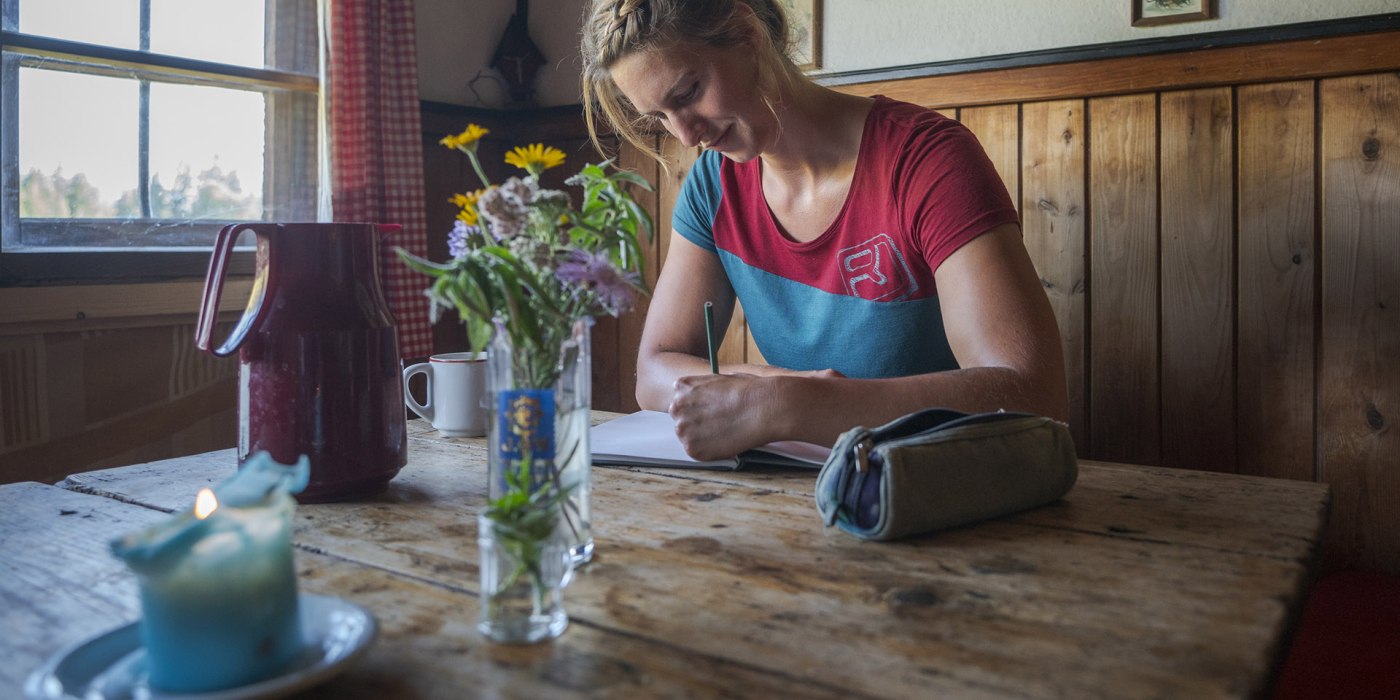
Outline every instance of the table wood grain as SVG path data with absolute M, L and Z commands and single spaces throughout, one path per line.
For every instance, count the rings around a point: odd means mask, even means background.
M 802 469 L 725 472 L 632 468 L 594 470 L 595 559 L 565 591 L 571 627 L 555 642 L 529 647 L 493 646 L 476 633 L 478 579 L 474 516 L 485 502 L 485 442 L 445 438 L 411 420 L 409 464 L 384 493 L 361 502 L 299 506 L 294 535 L 303 590 L 349 598 L 371 609 L 382 621 L 382 637 L 361 665 L 316 692 L 327 697 L 561 696 L 948 697 L 1249 697 L 1264 694 L 1283 654 L 1316 560 L 1329 497 L 1323 484 L 1087 462 L 1073 491 L 1055 504 L 1009 517 L 895 543 L 864 543 L 821 525 L 811 496 L 815 471 Z M 34 484 L 0 486 L 0 595 L 7 634 L 0 642 L 0 696 L 19 687 L 28 671 L 62 646 L 137 616 L 134 581 L 106 551 L 106 540 L 188 506 L 197 490 L 232 474 L 236 455 L 225 451 L 70 476 L 59 488 Z

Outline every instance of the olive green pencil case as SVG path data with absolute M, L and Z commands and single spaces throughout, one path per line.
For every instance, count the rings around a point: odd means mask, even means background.
M 1007 412 L 968 414 L 947 409 L 933 408 L 909 414 L 877 428 L 857 427 L 841 435 L 818 475 L 815 492 L 817 508 L 828 527 L 833 524 L 862 539 L 887 540 L 954 527 L 1038 507 L 1065 496 L 1078 478 L 1074 444 L 1065 424 L 1038 415 Z

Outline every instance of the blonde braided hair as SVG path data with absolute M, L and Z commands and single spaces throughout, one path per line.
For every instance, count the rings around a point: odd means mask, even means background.
M 792 80 L 801 74 L 789 57 L 794 43 L 786 17 L 777 0 L 592 0 L 584 20 L 580 43 L 583 63 L 582 84 L 585 118 L 591 141 L 601 154 L 603 150 L 598 135 L 596 113 L 600 112 L 613 131 L 637 149 L 667 167 L 666 162 L 646 138 L 651 131 L 617 88 L 610 75 L 610 70 L 623 56 L 680 41 L 695 41 L 716 47 L 727 48 L 751 42 L 749 28 L 737 10 L 739 4 L 747 5 L 764 27 L 767 41 L 756 47 L 764 73 L 780 80 Z

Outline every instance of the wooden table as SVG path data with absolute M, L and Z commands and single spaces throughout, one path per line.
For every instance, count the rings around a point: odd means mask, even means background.
M 526 647 L 492 645 L 477 633 L 478 583 L 474 516 L 485 500 L 484 441 L 446 439 L 412 421 L 409 464 L 383 495 L 362 502 L 299 507 L 296 515 L 296 555 L 302 590 L 345 597 L 371 609 L 381 621 L 381 636 L 362 662 L 311 696 L 345 698 L 504 696 L 517 697 L 1023 697 L 1204 698 L 1256 696 L 1266 691 L 1288 643 L 1319 549 L 1329 496 L 1325 486 L 1312 483 L 1099 463 L 1083 463 L 1078 484 L 1063 501 L 1012 517 L 893 544 L 863 543 L 820 523 L 812 499 L 813 472 L 807 470 L 719 473 L 656 469 L 595 469 L 595 559 L 566 590 L 569 630 L 555 642 Z M 188 506 L 198 488 L 221 481 L 235 468 L 232 449 L 177 459 L 74 475 L 57 487 L 25 482 L 0 488 L 0 698 L 17 696 L 27 674 L 57 649 L 138 616 L 134 579 L 107 551 L 108 539 Z

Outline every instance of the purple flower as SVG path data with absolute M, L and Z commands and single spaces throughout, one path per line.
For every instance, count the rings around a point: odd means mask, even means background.
M 449 255 L 454 259 L 464 258 L 469 250 L 468 238 L 480 236 L 480 227 L 470 225 L 461 220 L 456 220 L 452 230 L 448 235 L 448 245 Z
M 617 314 L 630 308 L 635 300 L 635 286 L 640 278 L 636 272 L 624 272 L 614 265 L 605 252 L 593 254 L 576 249 L 570 251 L 556 271 L 557 278 L 565 283 L 593 293 L 604 308 L 611 313 Z

